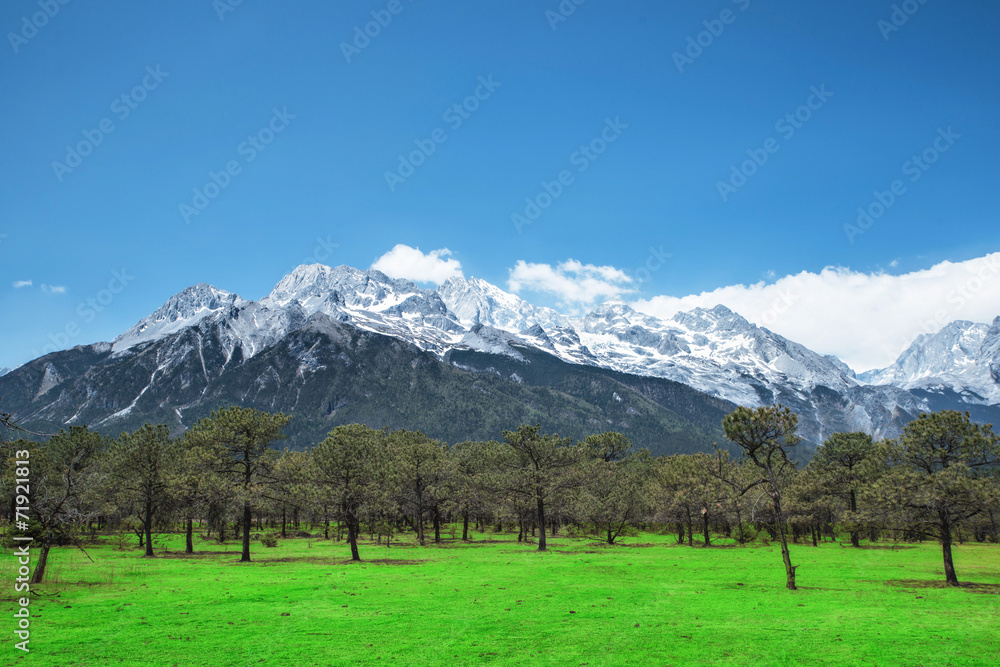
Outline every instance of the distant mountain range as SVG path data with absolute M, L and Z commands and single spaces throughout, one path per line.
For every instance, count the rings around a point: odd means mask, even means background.
M 948 392 L 970 404 L 993 405 L 1000 403 L 1000 316 L 991 325 L 965 321 L 954 321 L 933 334 L 921 334 L 890 367 L 860 374 L 859 379 L 875 385 L 890 385 L 905 389 L 939 393 Z
M 798 413 L 807 451 L 838 430 L 863 430 L 879 437 L 893 436 L 918 413 L 945 407 L 969 409 L 978 420 L 994 421 L 1000 414 L 1000 316 L 991 325 L 955 321 L 936 334 L 920 336 L 891 367 L 858 375 L 837 358 L 819 354 L 751 322 L 724 306 L 680 312 L 667 321 L 640 313 L 621 302 L 608 302 L 580 318 L 537 307 L 482 280 L 453 278 L 432 291 L 372 270 L 316 265 L 299 266 L 257 302 L 202 283 L 186 289 L 111 342 L 79 347 L 38 358 L 0 377 L 1 405 L 38 430 L 85 423 L 113 434 L 148 421 L 166 422 L 179 432 L 216 407 L 234 403 L 294 414 L 289 444 L 300 447 L 316 442 L 334 425 L 357 420 L 375 426 L 418 429 L 451 442 L 500 437 L 500 430 L 526 422 L 542 422 L 545 429 L 576 437 L 603 430 L 621 430 L 658 453 L 704 449 L 721 440 L 720 420 L 734 405 L 786 404 Z

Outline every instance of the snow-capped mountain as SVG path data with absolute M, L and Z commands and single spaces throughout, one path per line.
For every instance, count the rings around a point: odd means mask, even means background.
M 915 415 L 930 408 L 926 401 L 894 387 L 870 388 L 836 357 L 820 355 L 765 328 L 758 327 L 724 306 L 680 312 L 667 322 L 639 312 L 619 301 L 608 302 L 581 318 L 547 317 L 550 323 L 547 328 L 530 305 L 484 281 L 455 281 L 443 287 L 446 302 L 465 311 L 467 322 L 474 312 L 495 326 L 505 323 L 529 327 L 516 332 L 521 339 L 570 363 L 594 365 L 636 375 L 658 377 L 680 382 L 707 394 L 750 407 L 782 402 L 799 412 L 802 434 L 816 443 L 838 430 L 863 430 L 882 437 L 896 432 L 901 413 Z M 518 316 L 506 315 L 478 304 L 516 304 Z
M 12 369 L 5 367 L 0 367 L 0 376 L 2 376 L 10 372 L 11 372 Z
M 421 289 L 410 281 L 392 279 L 377 270 L 361 271 L 345 265 L 333 268 L 318 264 L 300 266 L 280 281 L 268 296 L 259 301 L 261 305 L 270 308 L 285 308 L 298 304 L 306 315 L 321 313 L 368 330 L 410 340 L 422 349 L 441 353 L 460 338 L 466 331 L 455 315 L 450 312 L 439 294 L 433 290 Z
M 1000 316 L 992 324 L 978 323 L 963 320 L 951 322 L 935 334 L 921 334 L 890 367 L 861 374 L 860 378 L 874 385 L 890 385 L 909 390 L 919 389 L 931 392 L 953 391 L 968 403 L 994 405 L 1000 402 Z
M 711 396 L 750 406 L 782 401 L 799 411 L 803 434 L 818 442 L 835 430 L 860 429 L 884 436 L 893 432 L 900 409 L 908 415 L 929 408 L 923 400 L 892 387 L 873 389 L 858 380 L 847 366 L 833 357 L 823 356 L 752 323 L 724 306 L 682 312 L 665 321 L 639 312 L 619 301 L 605 303 L 583 317 L 569 317 L 547 308 L 539 308 L 478 278 L 449 280 L 437 290 L 424 289 L 407 280 L 392 279 L 379 271 L 303 264 L 279 281 L 271 293 L 255 303 L 204 285 L 184 291 L 116 341 L 115 350 L 170 333 L 199 322 L 220 340 L 228 363 L 238 347 L 241 359 L 251 357 L 303 325 L 310 316 L 321 314 L 362 329 L 400 339 L 445 361 L 452 351 L 469 349 L 521 358 L 518 347 L 535 347 L 568 362 L 681 382 Z
M 549 330 L 570 325 L 568 318 L 549 308 L 537 307 L 480 279 L 450 278 L 438 288 L 437 292 L 452 313 L 466 326 L 481 324 L 508 331 L 521 331 L 537 325 Z
M 172 297 L 162 306 L 153 313 L 116 338 L 113 342 L 115 351 L 121 351 L 143 342 L 156 340 L 196 324 L 204 318 L 216 313 L 244 305 L 246 302 L 236 295 L 203 283 L 185 289 Z
M 375 271 L 315 264 L 298 266 L 258 302 L 203 284 L 184 290 L 112 342 L 87 348 L 97 363 L 139 364 L 143 370 L 127 398 L 112 401 L 114 409 L 96 408 L 110 402 L 88 387 L 79 400 L 68 394 L 38 413 L 48 419 L 70 414 L 69 424 L 101 413 L 101 424 L 123 419 L 145 404 L 162 383 L 179 383 L 175 397 L 159 401 L 161 408 L 170 404 L 180 424 L 185 411 L 206 399 L 211 387 L 260 358 L 272 359 L 275 348 L 285 349 L 281 367 L 291 366 L 299 383 L 340 365 L 363 362 L 331 356 L 315 343 L 289 345 L 288 340 L 318 331 L 332 341 L 354 339 L 353 330 L 386 336 L 443 364 L 469 370 L 469 354 L 501 355 L 506 361 L 484 366 L 493 374 L 499 366 L 523 365 L 503 376 L 518 383 L 541 351 L 571 365 L 679 382 L 715 399 L 751 407 L 780 402 L 799 413 L 801 435 L 816 445 L 836 431 L 864 430 L 878 437 L 895 435 L 905 422 L 931 407 L 935 398 L 920 390 L 943 386 L 988 405 L 1000 403 L 995 380 L 1000 362 L 1000 317 L 992 326 L 958 322 L 935 336 L 923 337 L 889 369 L 859 377 L 838 358 L 822 355 L 751 322 L 726 307 L 697 308 L 664 320 L 639 312 L 619 301 L 608 302 L 579 318 L 533 305 L 480 279 L 451 279 L 434 291 Z M 68 381 L 70 370 L 52 365 L 37 369 L 39 387 L 24 387 L 36 399 Z M 267 366 L 255 376 L 253 393 L 281 390 L 278 369 Z
M 776 385 L 787 391 L 808 392 L 820 385 L 841 393 L 860 384 L 843 365 L 753 324 L 724 306 L 679 313 L 668 322 L 640 313 L 620 301 L 607 302 L 582 318 L 570 318 L 547 308 L 540 308 L 477 278 L 448 280 L 438 291 L 420 288 L 410 281 L 393 279 L 376 270 L 363 271 L 345 266 L 333 268 L 317 264 L 300 266 L 279 281 L 271 293 L 256 303 L 203 284 L 183 291 L 115 341 L 115 351 L 162 337 L 207 319 L 226 329 L 229 345 L 241 347 L 247 357 L 302 325 L 308 317 L 318 312 L 361 328 L 403 339 L 442 357 L 451 349 L 470 348 L 516 355 L 509 342 L 525 344 L 543 349 L 570 363 L 583 363 L 640 375 L 661 377 L 685 383 L 706 393 L 742 404 L 757 405 L 768 401 L 767 393 Z

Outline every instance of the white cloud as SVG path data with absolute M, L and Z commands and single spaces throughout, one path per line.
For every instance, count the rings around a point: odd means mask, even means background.
M 961 319 L 989 323 L 1000 314 L 1000 252 L 961 262 L 944 261 L 927 269 L 899 275 L 855 272 L 847 268 L 827 267 L 819 273 L 804 272 L 784 277 L 771 284 L 733 285 L 686 297 L 658 296 L 632 304 L 636 309 L 662 318 L 669 318 L 679 311 L 724 304 L 753 322 L 823 354 L 835 354 L 857 371 L 887 366 L 921 333 L 934 333 L 950 322 Z
M 423 253 L 417 248 L 413 248 L 403 244 L 398 244 L 373 263 L 370 268 L 378 270 L 395 279 L 406 279 L 418 282 L 431 282 L 439 285 L 452 277 L 463 277 L 461 263 L 455 259 L 444 259 L 453 253 L 446 248 Z
M 62 294 L 66 292 L 66 286 L 49 285 L 44 283 L 40 285 L 43 292 L 51 294 Z
M 637 291 L 626 286 L 633 281 L 625 272 L 610 266 L 597 266 L 570 259 L 561 263 L 554 268 L 549 264 L 538 264 L 518 260 L 514 268 L 509 270 L 508 288 L 515 293 L 525 290 L 555 294 L 560 301 L 560 305 L 574 308 L 591 306 L 597 302 L 616 298 Z
M 33 285 L 33 280 L 17 280 L 12 283 L 13 288 L 18 289 L 26 287 L 29 287 Z

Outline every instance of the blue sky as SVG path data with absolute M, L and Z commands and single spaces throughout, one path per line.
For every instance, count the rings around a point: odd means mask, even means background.
M 55 347 L 110 340 L 185 287 L 203 281 L 256 300 L 284 275 L 306 259 L 367 268 L 399 243 L 460 264 L 462 273 L 519 290 L 531 302 L 578 311 L 617 293 L 666 316 L 677 298 L 755 286 L 767 306 L 783 278 L 835 276 L 856 291 L 839 290 L 838 311 L 864 324 L 900 284 L 887 277 L 926 276 L 944 263 L 963 271 L 1000 248 L 997 197 L 1000 90 L 1000 4 L 988 1 L 909 0 L 893 18 L 893 2 L 850 0 L 834 3 L 746 0 L 653 2 L 641 0 L 424 2 L 289 2 L 185 0 L 155 3 L 12 0 L 0 6 L 5 159 L 0 164 L 0 366 L 15 366 Z M 800 280 L 782 307 L 744 315 L 859 366 L 885 358 L 820 335 L 803 303 L 821 310 Z M 991 318 L 1000 312 L 990 274 L 964 305 L 915 313 L 896 339 L 927 330 L 927 319 Z M 511 221 L 546 190 L 560 194 L 528 225 Z M 885 210 L 859 228 L 858 207 L 878 213 L 880 196 Z M 889 286 L 858 305 L 867 281 Z M 425 146 L 412 173 L 400 161 Z M 582 296 L 559 285 L 586 282 Z M 944 304 L 957 277 L 938 289 Z M 934 164 L 911 162 L 925 152 Z M 595 281 L 611 287 L 585 292 Z

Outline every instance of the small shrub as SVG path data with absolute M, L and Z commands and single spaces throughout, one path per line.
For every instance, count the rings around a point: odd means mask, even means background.
M 631 525 L 625 525 L 621 530 L 619 534 L 620 537 L 636 537 L 641 534 L 639 530 L 635 527 Z
M 112 537 L 112 543 L 115 549 L 122 551 L 133 548 L 131 536 L 123 531 L 115 533 Z
M 272 533 L 267 533 L 261 537 L 261 542 L 263 546 L 271 548 L 278 546 L 278 540 L 276 534 Z

